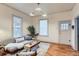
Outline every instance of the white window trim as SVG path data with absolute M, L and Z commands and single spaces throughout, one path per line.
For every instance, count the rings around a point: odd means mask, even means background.
M 59 30 L 62 31 L 68 31 L 70 29 L 70 25 L 71 21 L 70 20 L 66 20 L 64 21 L 59 21 Z M 66 24 L 66 21 L 68 25 L 68 29 L 65 29 L 61 30 L 61 24 Z
M 13 27 L 14 29 L 13 24 L 13 19 L 14 21 L 13 17 L 17 17 L 21 18 L 21 37 L 23 33 L 23 18 L 19 16 L 13 15 L 12 16 L 12 37 L 15 38 L 20 38 L 18 37 L 14 37 L 14 32 Z
M 40 34 L 40 20 L 47 20 L 47 35 L 41 35 L 39 34 L 39 36 L 48 37 L 49 35 L 49 24 L 48 19 L 40 19 L 39 22 L 38 28 L 39 26 L 38 30 L 39 28 L 39 32 Z

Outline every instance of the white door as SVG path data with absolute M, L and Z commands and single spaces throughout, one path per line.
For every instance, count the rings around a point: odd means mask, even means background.
M 71 36 L 71 22 L 69 21 L 60 21 L 59 24 L 59 43 L 64 44 L 69 44 L 70 46 Z

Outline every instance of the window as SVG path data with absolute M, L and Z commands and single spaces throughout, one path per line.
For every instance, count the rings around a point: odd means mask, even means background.
M 38 34 L 43 35 L 47 36 L 48 34 L 48 21 L 46 20 L 40 20 L 40 33 Z
M 62 23 L 61 26 L 61 30 L 68 30 L 69 26 L 69 24 L 67 23 Z
M 22 35 L 22 28 L 21 30 L 22 26 L 22 18 L 21 17 L 13 16 L 13 37 L 17 38 L 15 37 L 21 37 Z

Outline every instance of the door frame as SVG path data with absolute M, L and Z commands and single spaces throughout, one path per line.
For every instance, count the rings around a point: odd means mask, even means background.
M 77 33 L 77 21 L 79 17 L 78 15 L 75 19 L 75 23 L 74 27 L 75 33 L 75 49 L 78 50 L 79 50 L 78 46 L 78 42 Z
M 62 20 L 58 22 L 58 29 L 59 39 L 58 40 L 60 44 L 64 44 L 62 43 L 60 43 L 60 26 L 61 22 L 69 22 L 70 27 L 71 25 L 71 20 Z M 70 44 L 65 44 L 67 45 L 71 44 L 69 43 Z M 70 30 L 71 32 L 71 27 Z M 65 31 L 64 29 L 63 31 Z M 70 40 L 71 42 L 71 39 Z

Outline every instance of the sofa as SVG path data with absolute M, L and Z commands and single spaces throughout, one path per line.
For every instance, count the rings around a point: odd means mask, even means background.
M 7 44 L 4 48 L 5 48 L 5 51 L 7 51 L 11 53 L 12 53 L 23 48 L 25 44 L 31 43 L 32 41 L 32 37 L 28 36 L 24 36 L 22 37 L 16 38 L 15 40 L 16 42 L 15 43 L 11 43 Z

